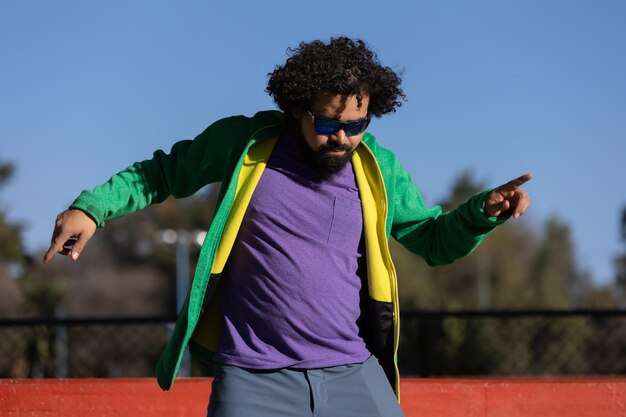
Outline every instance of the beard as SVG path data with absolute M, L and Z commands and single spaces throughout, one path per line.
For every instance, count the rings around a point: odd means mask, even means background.
M 305 149 L 308 161 L 310 165 L 314 170 L 320 180 L 326 180 L 331 178 L 341 171 L 351 159 L 353 151 L 352 147 L 349 145 L 342 145 L 331 143 L 327 143 L 322 145 L 316 150 L 311 149 L 309 145 L 305 141 L 303 137 L 301 142 Z M 343 155 L 330 155 L 331 151 L 345 151 Z

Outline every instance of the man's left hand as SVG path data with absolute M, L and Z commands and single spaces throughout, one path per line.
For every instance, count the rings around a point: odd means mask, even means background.
M 496 188 L 488 194 L 485 203 L 485 209 L 489 216 L 497 217 L 503 214 L 509 214 L 516 219 L 520 217 L 528 208 L 530 204 L 530 198 L 527 192 L 520 188 L 525 183 L 533 177 L 532 174 L 528 173 L 506 183 Z

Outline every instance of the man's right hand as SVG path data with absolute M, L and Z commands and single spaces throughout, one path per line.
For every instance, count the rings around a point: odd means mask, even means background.
M 44 264 L 48 262 L 53 258 L 56 253 L 63 255 L 69 255 L 74 261 L 77 260 L 84 247 L 94 234 L 97 228 L 97 226 L 93 219 L 81 210 L 73 209 L 69 209 L 59 214 L 57 217 L 51 241 L 51 246 L 45 254 L 43 260 Z

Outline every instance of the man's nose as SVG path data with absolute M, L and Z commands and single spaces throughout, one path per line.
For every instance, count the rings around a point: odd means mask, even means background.
M 338 144 L 343 145 L 349 143 L 348 137 L 343 129 L 341 129 L 337 131 L 337 132 L 330 136 L 331 141 L 332 141 Z

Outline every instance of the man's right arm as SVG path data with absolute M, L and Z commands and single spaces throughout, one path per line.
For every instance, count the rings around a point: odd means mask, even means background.
M 56 253 L 69 256 L 76 260 L 88 241 L 93 235 L 98 227 L 104 227 L 106 221 L 139 211 L 151 204 L 161 202 L 171 195 L 186 196 L 201 188 L 201 184 L 196 185 L 189 177 L 189 168 L 198 166 L 197 159 L 199 151 L 191 140 L 176 142 L 169 154 L 159 150 L 155 152 L 152 159 L 138 162 L 112 176 L 109 180 L 91 190 L 82 191 L 69 208 L 58 215 L 54 227 L 50 247 L 44 256 L 44 263 L 49 262 Z M 212 178 L 208 175 L 203 178 Z
M 94 234 L 98 227 L 103 227 L 106 221 L 135 212 L 151 204 L 164 201 L 168 196 L 187 197 L 209 183 L 220 181 L 229 153 L 228 141 L 224 137 L 224 132 L 232 131 L 233 118 L 221 120 L 210 126 L 193 140 L 183 140 L 174 144 L 170 152 L 156 151 L 151 159 L 136 163 L 114 175 L 106 182 L 90 190 L 83 191 L 68 209 L 57 216 L 50 247 L 44 256 L 44 263 L 49 262 L 56 253 L 70 256 L 76 260 L 88 241 Z

